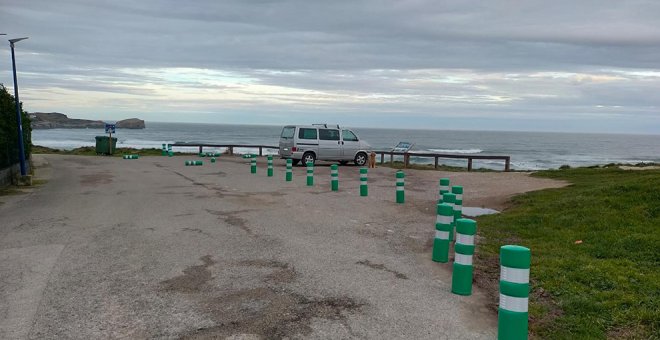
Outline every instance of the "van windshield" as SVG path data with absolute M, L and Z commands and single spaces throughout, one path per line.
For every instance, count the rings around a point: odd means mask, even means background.
M 342 130 L 343 138 L 344 141 L 358 141 L 358 139 L 357 137 L 352 131 L 348 130 Z
M 281 134 L 281 138 L 293 138 L 295 133 L 295 127 L 284 127 Z

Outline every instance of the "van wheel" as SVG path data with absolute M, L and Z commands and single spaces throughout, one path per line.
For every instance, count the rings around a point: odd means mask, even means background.
M 299 165 L 297 164 L 301 161 L 297 159 L 292 159 L 292 166 L 294 166 Z
M 366 153 L 362 152 L 359 152 L 355 157 L 354 161 L 357 166 L 362 166 L 366 164 L 367 162 L 367 157 Z
M 340 165 L 342 165 L 343 166 L 348 164 L 348 161 L 339 161 Z
M 315 161 L 315 157 L 314 153 L 310 152 L 307 152 L 303 154 L 302 162 L 303 162 L 302 166 L 306 166 L 308 162 L 311 162 L 313 165 Z

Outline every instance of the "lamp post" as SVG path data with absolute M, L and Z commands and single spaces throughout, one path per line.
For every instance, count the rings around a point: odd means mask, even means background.
M 11 51 L 12 59 L 13 75 L 15 98 L 16 113 L 18 126 L 19 150 L 19 155 L 21 176 L 26 176 L 27 174 L 25 155 L 24 146 L 23 136 L 22 119 L 21 114 L 19 97 L 18 90 L 16 68 L 14 46 L 16 42 L 23 40 L 28 39 L 28 36 L 23 38 L 9 39 Z

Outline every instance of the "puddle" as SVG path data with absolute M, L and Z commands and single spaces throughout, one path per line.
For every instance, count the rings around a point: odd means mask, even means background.
M 495 214 L 499 213 L 499 211 L 492 209 L 488 208 L 470 207 L 462 207 L 462 214 L 469 217 L 478 217 L 476 216 Z

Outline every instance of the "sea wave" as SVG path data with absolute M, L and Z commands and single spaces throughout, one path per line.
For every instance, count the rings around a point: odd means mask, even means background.
M 474 148 L 476 149 L 428 149 L 428 151 L 436 153 L 441 153 L 460 154 L 475 154 L 483 152 L 483 150 Z

